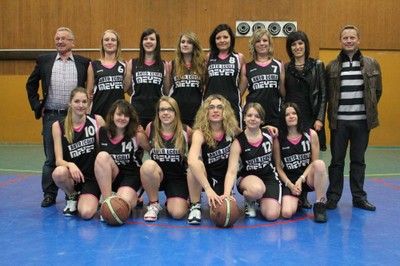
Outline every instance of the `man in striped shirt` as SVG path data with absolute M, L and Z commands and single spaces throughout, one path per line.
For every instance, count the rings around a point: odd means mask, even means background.
M 365 153 L 368 145 L 370 130 L 379 126 L 377 105 L 382 93 L 381 68 L 375 59 L 363 55 L 359 50 L 360 36 L 359 29 L 352 25 L 346 25 L 340 32 L 340 42 L 342 50 L 338 57 L 327 65 L 328 111 L 328 117 L 331 134 L 331 163 L 329 167 L 329 178 L 330 182 L 327 194 L 327 209 L 335 209 L 342 195 L 344 179 L 344 167 L 347 148 L 350 142 L 350 185 L 353 201 L 353 206 L 362 209 L 372 211 L 376 210 L 375 206 L 368 202 L 367 194 L 364 190 L 365 170 Z

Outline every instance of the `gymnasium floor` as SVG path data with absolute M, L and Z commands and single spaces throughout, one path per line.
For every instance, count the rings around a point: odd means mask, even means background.
M 61 214 L 64 204 L 63 193 L 59 193 L 56 205 L 48 208 L 40 208 L 42 197 L 40 185 L 40 170 L 44 157 L 41 145 L 0 145 L 0 261 L 0 265 L 255 265 L 400 265 L 400 229 L 398 225 L 400 216 L 400 169 L 399 164 L 400 148 L 386 148 L 370 147 L 367 153 L 367 176 L 365 187 L 371 202 L 378 207 L 375 213 L 352 208 L 348 182 L 346 178 L 344 195 L 337 210 L 328 211 L 328 222 L 324 224 L 314 224 L 312 210 L 301 211 L 293 219 L 268 222 L 259 217 L 252 219 L 244 218 L 243 214 L 232 229 L 220 229 L 214 227 L 208 216 L 208 209 L 203 202 L 203 222 L 201 226 L 188 226 L 186 221 L 175 221 L 166 217 L 165 211 L 162 212 L 158 221 L 154 223 L 145 223 L 143 219 L 144 209 L 138 209 L 124 226 L 112 227 L 100 222 L 97 217 L 90 221 L 84 221 L 77 217 L 66 218 Z M 327 164 L 330 158 L 329 152 L 324 152 L 321 156 Z M 243 198 L 236 193 L 239 206 L 243 208 Z M 315 193 L 309 193 L 309 200 L 315 200 Z M 165 200 L 164 194 L 160 192 L 160 201 Z

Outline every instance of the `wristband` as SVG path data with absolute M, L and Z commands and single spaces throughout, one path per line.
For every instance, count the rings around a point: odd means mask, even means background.
M 306 181 L 306 179 L 304 175 L 301 175 L 300 178 L 302 178 L 302 183 L 305 183 Z
M 288 184 L 289 180 L 288 178 L 285 182 L 285 187 L 288 187 Z

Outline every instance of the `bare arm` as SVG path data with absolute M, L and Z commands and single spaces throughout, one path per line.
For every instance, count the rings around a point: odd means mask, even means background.
M 240 76 L 239 88 L 241 96 L 243 96 L 248 87 L 248 80 L 246 76 L 246 65 L 243 65 L 241 69 Z
M 188 154 L 188 162 L 189 168 L 192 173 L 201 185 L 206 193 L 208 200 L 210 206 L 216 206 L 215 203 L 221 203 L 221 199 L 219 197 L 215 192 L 208 181 L 205 170 L 199 158 L 201 154 L 201 147 L 204 142 L 204 138 L 202 132 L 199 130 L 195 130 L 192 137 L 192 142 L 191 147 Z
M 230 151 L 229 156 L 228 168 L 225 176 L 224 191 L 223 197 L 230 197 L 234 184 L 236 177 L 237 177 L 237 173 L 239 162 L 240 157 L 241 149 L 239 142 L 235 139 L 232 144 L 231 147 Z
M 284 99 L 286 97 L 285 80 L 285 70 L 283 62 L 282 61 L 282 66 L 280 76 L 280 80 L 279 91 L 281 95 L 282 98 Z
M 163 94 L 166 96 L 168 96 L 171 88 L 171 79 L 170 64 L 167 62 L 165 62 L 164 65 L 164 72 L 163 89 Z
M 85 180 L 84 176 L 80 170 L 76 165 L 75 163 L 65 161 L 63 157 L 62 136 L 62 134 L 59 122 L 55 122 L 52 126 L 52 132 L 54 144 L 56 166 L 63 166 L 69 169 L 70 174 L 74 181 L 78 183 L 82 183 L 86 181 Z
M 126 74 L 124 78 L 124 91 L 130 96 L 131 96 L 133 92 L 132 85 L 132 59 L 128 61 L 126 68 Z
M 93 96 L 94 88 L 94 71 L 91 63 L 90 62 L 87 72 L 87 94 L 88 92 L 90 103 L 89 101 L 88 107 L 86 113 L 89 114 L 90 114 L 90 108 L 91 104 L 90 104 L 93 100 L 94 94 Z

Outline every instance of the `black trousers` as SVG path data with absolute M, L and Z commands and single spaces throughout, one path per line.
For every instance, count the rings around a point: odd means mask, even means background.
M 364 190 L 365 171 L 366 167 L 365 160 L 365 154 L 368 144 L 370 131 L 368 129 L 366 120 L 361 120 L 359 121 L 338 121 L 337 128 L 336 130 L 331 130 L 331 153 L 332 157 L 330 166 L 329 167 L 329 180 L 330 182 L 327 193 L 327 198 L 339 201 L 342 195 L 344 180 L 344 172 L 345 160 L 348 144 L 350 144 L 349 153 L 350 151 L 350 187 L 354 203 L 362 200 L 367 199 L 367 194 Z

